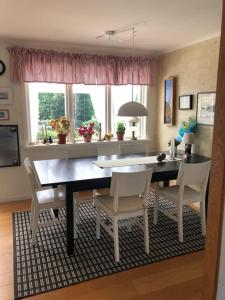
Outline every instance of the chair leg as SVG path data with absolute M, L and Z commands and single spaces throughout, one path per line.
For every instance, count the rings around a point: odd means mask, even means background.
M 33 201 L 32 199 L 31 208 L 31 212 L 30 217 L 31 215 L 30 220 L 30 229 L 32 232 L 33 226 L 33 220 L 35 212 L 35 206 Z
M 80 224 L 80 205 L 79 192 L 75 192 L 74 194 L 75 208 L 75 215 L 74 215 L 76 222 L 76 224 Z
M 119 262 L 120 259 L 119 254 L 119 243 L 118 228 L 118 222 L 117 218 L 113 217 L 113 231 L 114 245 L 114 249 L 115 261 L 118 262 Z
M 50 214 L 53 219 L 55 219 L 55 215 L 52 208 L 50 210 Z
M 96 238 L 99 239 L 100 239 L 100 208 L 97 202 L 96 207 Z
M 39 215 L 40 211 L 36 209 L 35 212 L 34 216 L 33 217 L 32 235 L 32 245 L 35 245 L 36 243 L 36 236 L 38 227 L 38 223 Z
M 200 204 L 201 223 L 202 235 L 205 236 L 206 234 L 206 223 L 205 208 L 205 204 L 206 203 L 202 202 Z
M 149 234 L 148 219 L 148 212 L 146 208 L 144 211 L 143 219 L 143 223 L 144 227 L 143 225 L 144 235 L 145 251 L 148 255 L 149 253 Z
M 158 219 L 158 212 L 159 198 L 158 185 L 155 190 L 154 205 L 154 215 L 153 222 L 156 226 L 157 225 Z
M 94 189 L 92 195 L 93 202 L 93 206 L 96 207 L 96 202 L 95 204 L 96 200 L 95 202 L 97 195 L 97 190 Z
M 127 228 L 128 232 L 131 232 L 132 230 L 132 223 L 133 219 L 131 218 L 132 219 L 128 219 L 127 222 Z
M 179 242 L 183 242 L 183 209 L 182 205 L 178 205 L 177 210 L 178 226 L 178 232 L 179 238 Z

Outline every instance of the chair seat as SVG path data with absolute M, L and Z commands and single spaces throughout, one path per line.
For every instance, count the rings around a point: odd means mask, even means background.
M 176 186 L 172 186 L 159 188 L 159 194 L 168 200 L 176 204 L 178 202 L 178 198 L 179 186 L 175 185 Z M 201 202 L 201 193 L 198 192 L 193 189 L 189 186 L 185 186 L 184 188 L 184 192 L 182 202 L 184 204 L 190 204 L 196 202 Z
M 46 190 L 41 190 L 36 192 L 37 198 L 39 204 L 42 205 L 48 206 L 50 203 L 50 207 L 53 208 L 63 207 L 65 204 L 65 194 L 60 190 L 52 189 L 48 189 Z M 57 194 L 57 198 L 56 196 Z
M 129 197 L 121 197 L 119 198 L 119 202 L 118 213 L 127 213 L 139 210 L 143 210 L 144 208 L 144 206 L 142 200 L 137 196 L 133 196 Z M 113 197 L 112 197 L 108 195 L 100 195 L 97 197 L 97 201 L 99 201 L 100 206 L 105 207 L 109 210 L 112 211 L 113 211 Z

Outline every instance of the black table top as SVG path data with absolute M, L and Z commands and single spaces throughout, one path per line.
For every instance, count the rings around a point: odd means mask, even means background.
M 136 165 L 123 167 L 105 168 L 99 168 L 92 162 L 99 158 L 95 156 L 93 157 L 74 158 L 64 159 L 51 159 L 34 161 L 35 166 L 41 185 L 45 186 L 72 183 L 76 183 L 79 185 L 78 190 L 83 190 L 90 189 L 92 185 L 97 186 L 96 188 L 106 187 L 110 185 L 111 177 L 113 171 L 127 172 L 132 171 L 139 171 L 153 167 L 153 173 L 152 182 L 176 179 L 181 161 L 173 161 L 169 162 L 140 165 Z M 125 158 L 149 156 L 153 156 L 159 154 L 151 152 L 146 154 L 137 154 L 123 155 L 105 156 L 105 159 L 113 159 Z M 191 159 L 182 159 L 183 162 L 192 163 L 199 163 L 211 160 L 207 157 L 196 154 L 192 154 Z M 103 186 L 96 184 L 104 181 Z M 183 158 L 182 154 L 177 157 Z

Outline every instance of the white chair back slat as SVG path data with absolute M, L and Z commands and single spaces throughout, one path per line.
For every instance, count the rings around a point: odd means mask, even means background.
M 177 181 L 177 185 L 183 185 L 181 186 L 190 185 L 198 185 L 204 188 L 206 188 L 208 180 L 210 168 L 210 160 L 209 162 L 199 163 L 192 163 L 194 164 L 188 163 L 181 163 L 178 175 Z
M 41 189 L 41 185 L 37 174 L 33 164 L 33 160 L 32 162 L 27 156 L 24 160 L 24 164 L 30 179 L 31 183 L 31 184 L 35 190 L 39 190 Z
M 145 205 L 146 205 L 147 201 L 147 197 L 152 176 L 153 170 L 153 168 L 142 171 L 136 172 L 131 172 L 127 173 L 127 172 L 122 173 L 118 172 L 113 172 L 112 175 L 111 185 L 110 192 L 110 196 L 114 197 L 114 201 L 113 205 L 114 211 L 117 211 L 119 205 L 120 197 L 139 196 L 143 196 Z
M 121 153 L 124 154 L 131 154 L 146 153 L 147 151 L 147 145 L 144 143 L 131 143 L 129 144 L 122 144 L 120 145 L 121 149 Z
M 97 146 L 97 150 L 98 156 L 111 155 L 120 155 L 121 153 L 120 145 L 116 143 L 115 144 L 111 143 L 104 143 L 102 144 Z

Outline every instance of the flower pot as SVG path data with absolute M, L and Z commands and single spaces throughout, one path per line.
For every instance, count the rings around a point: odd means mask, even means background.
M 104 137 L 104 138 L 106 141 L 110 141 L 113 136 L 113 134 L 110 134 L 106 133 Z
M 56 143 L 61 144 L 66 144 L 66 140 L 67 134 L 57 134 L 58 138 L 58 142 Z
M 126 133 L 122 132 L 116 132 L 117 136 L 117 140 L 123 140 L 124 138 L 124 134 Z
M 83 135 L 84 141 L 85 142 L 91 142 L 92 138 L 92 135 L 88 134 L 84 136 Z

